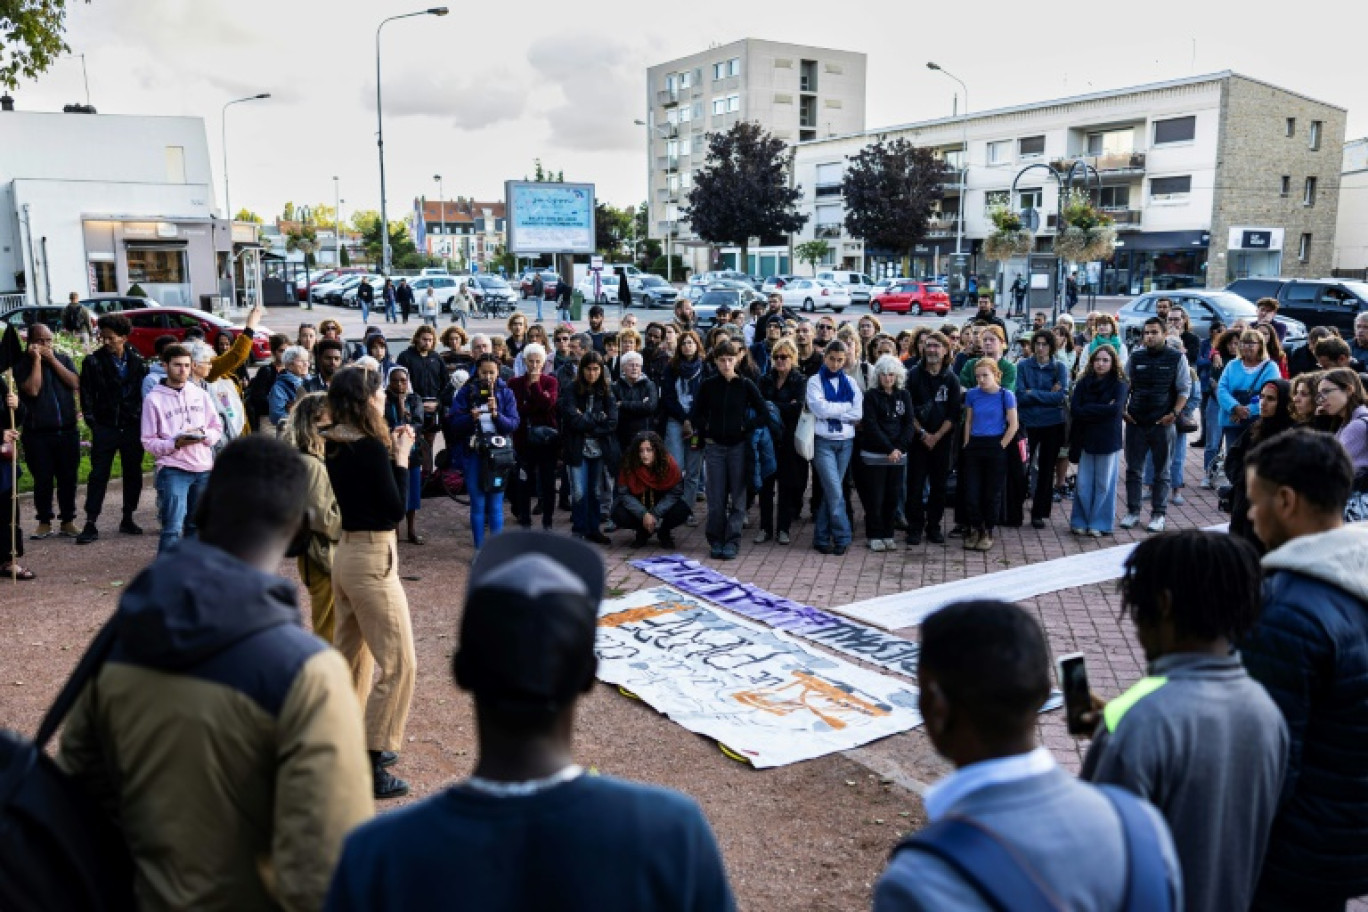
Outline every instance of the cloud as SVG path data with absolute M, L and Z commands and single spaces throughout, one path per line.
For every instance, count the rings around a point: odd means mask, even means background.
M 642 50 L 597 34 L 574 36 L 554 36 L 541 39 L 529 47 L 527 59 L 537 76 L 536 84 L 553 86 L 559 90 L 561 101 L 548 107 L 543 114 L 551 130 L 551 145 L 575 150 L 596 151 L 636 149 L 643 143 L 639 129 L 631 122 L 640 116 L 644 66 Z
M 442 71 L 430 73 L 407 70 L 384 78 L 384 109 L 387 117 L 428 117 L 448 120 L 458 129 L 477 130 L 520 118 L 525 110 L 529 93 L 521 80 L 506 72 L 483 73 L 477 78 L 464 78 Z M 362 104 L 374 110 L 374 87 L 372 83 L 361 88 Z

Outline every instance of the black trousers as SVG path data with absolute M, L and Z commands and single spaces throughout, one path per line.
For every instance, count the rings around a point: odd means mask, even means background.
M 676 502 L 660 519 L 656 530 L 656 534 L 670 531 L 685 523 L 690 513 L 689 509 L 682 500 Z M 614 504 L 609 516 L 619 529 L 640 532 L 644 531 L 643 521 L 620 504 Z
M 130 518 L 138 508 L 143 484 L 142 465 L 144 454 L 138 425 L 121 428 L 97 426 L 92 427 L 91 464 L 85 506 L 86 520 L 94 524 L 100 516 L 115 456 L 120 458 L 123 479 L 123 518 Z
M 802 497 L 806 486 L 808 463 L 800 458 L 789 441 L 776 448 L 777 471 L 764 480 L 760 492 L 760 529 L 773 534 L 779 531 L 789 531 L 793 519 L 800 513 Z
M 932 450 L 928 450 L 918 441 L 914 441 L 909 450 L 905 512 L 909 531 L 924 529 L 930 531 L 939 529 L 946 509 L 946 489 L 950 472 L 953 447 L 951 435 L 946 435 Z M 922 496 L 929 480 L 930 486 L 929 495 L 924 501 Z
M 556 505 L 556 486 L 557 448 L 552 446 L 538 448 L 530 447 L 518 452 L 518 466 L 510 492 L 514 516 L 520 526 L 531 527 L 531 502 L 534 494 L 540 502 L 543 529 L 551 529 Z
M 1028 457 L 1036 460 L 1036 478 L 1031 513 L 1032 519 L 1045 519 L 1050 516 L 1053 500 L 1054 479 L 1056 462 L 1065 441 L 1066 424 L 1058 424 L 1042 427 L 1026 429 L 1029 450 Z
M 890 539 L 894 537 L 894 521 L 901 491 L 901 477 L 904 467 L 900 465 L 890 466 L 865 465 L 862 470 L 863 486 L 862 502 L 865 510 L 866 539 Z
M 58 511 L 57 515 L 61 522 L 72 522 L 76 516 L 76 496 L 80 449 L 79 433 L 75 427 L 68 430 L 45 432 L 28 432 L 23 436 L 27 467 L 33 479 L 34 507 L 38 523 L 50 523 L 54 517 L 53 505 L 54 483 L 57 497 Z
M 990 530 L 994 527 L 997 510 L 997 502 L 1004 484 L 1006 469 L 1006 454 L 999 435 L 972 437 L 962 456 L 963 477 L 959 480 L 964 493 L 964 505 L 967 525 L 971 529 Z

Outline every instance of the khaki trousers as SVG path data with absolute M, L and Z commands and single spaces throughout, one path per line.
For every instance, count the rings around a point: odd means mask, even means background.
M 344 532 L 334 558 L 332 586 L 336 601 L 336 629 L 333 643 L 350 665 L 353 682 L 364 711 L 367 750 L 400 750 L 415 684 L 416 657 L 407 598 L 397 574 L 397 537 L 392 532 Z
M 335 632 L 335 602 L 331 575 L 322 569 L 306 555 L 300 555 L 297 559 L 298 572 L 308 591 L 311 605 L 312 629 L 317 636 L 329 643 L 333 643 Z

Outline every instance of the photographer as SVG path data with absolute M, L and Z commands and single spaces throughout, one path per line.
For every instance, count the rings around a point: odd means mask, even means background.
M 490 460 L 495 451 L 512 446 L 504 441 L 518 429 L 519 419 L 514 393 L 499 376 L 500 363 L 494 355 L 485 353 L 477 360 L 475 376 L 456 393 L 449 416 L 451 436 L 456 441 L 452 459 L 461 461 L 471 504 L 471 522 L 474 545 L 477 550 L 483 545 L 486 525 L 492 535 L 503 530 L 503 484 L 492 491 L 486 489 L 482 475 L 482 460 Z

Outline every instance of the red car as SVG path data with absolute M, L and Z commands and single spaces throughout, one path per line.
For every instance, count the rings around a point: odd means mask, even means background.
M 152 309 L 124 311 L 122 315 L 128 318 L 133 326 L 128 342 L 145 358 L 155 358 L 155 340 L 164 335 L 171 335 L 182 341 L 187 331 L 195 326 L 203 330 L 205 342 L 212 346 L 221 333 L 227 333 L 234 339 L 241 333 L 243 328 L 213 314 L 187 308 L 160 307 Z M 259 325 L 254 333 L 251 360 L 253 364 L 269 361 L 271 356 L 268 338 L 271 331 Z
M 897 313 L 914 312 L 919 315 L 929 312 L 939 315 L 945 315 L 949 313 L 951 306 L 950 298 L 943 286 L 928 281 L 910 280 L 899 280 L 882 293 L 873 298 L 870 305 L 872 311 L 876 314 L 886 311 Z
M 559 275 L 553 271 L 543 269 L 524 273 L 519 283 L 519 299 L 526 299 L 532 296 L 532 286 L 534 275 L 539 271 L 543 280 L 543 292 L 545 300 L 555 300 L 557 296 L 557 290 L 559 282 Z

